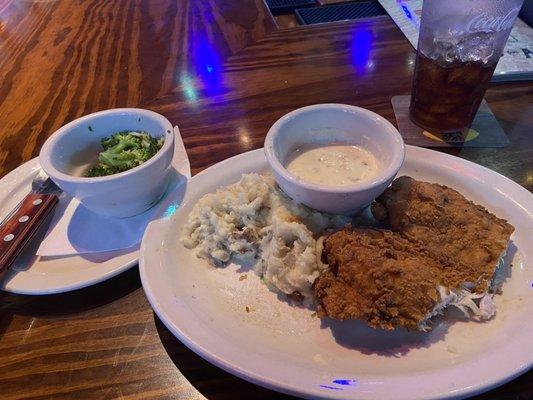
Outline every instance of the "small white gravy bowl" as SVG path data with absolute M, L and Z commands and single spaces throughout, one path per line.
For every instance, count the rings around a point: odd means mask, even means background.
M 106 216 L 123 218 L 140 214 L 154 205 L 163 195 L 167 186 L 174 150 L 174 137 L 172 124 L 164 117 L 152 111 L 132 108 L 121 108 L 97 112 L 72 121 L 53 133 L 44 144 L 40 152 L 39 159 L 41 166 L 53 181 L 64 191 L 79 200 L 85 207 L 94 212 Z M 161 149 L 151 158 L 137 167 L 117 174 L 101 177 L 89 177 L 78 176 L 92 164 L 97 161 L 98 153 L 102 151 L 100 140 L 123 130 L 148 132 L 152 137 L 165 137 L 164 143 Z
M 267 160 L 281 189 L 294 200 L 320 211 L 337 214 L 352 215 L 359 213 L 386 189 L 396 175 L 404 160 L 405 150 L 403 139 L 395 127 L 389 122 L 377 114 L 359 107 L 339 104 L 319 104 L 298 109 L 287 114 L 278 120 L 270 129 L 266 137 L 264 147 Z M 308 182 L 297 177 L 286 169 L 286 162 L 297 149 L 315 146 L 324 146 L 333 144 L 354 145 L 362 148 L 373 154 L 378 162 L 379 174 L 369 181 L 343 186 L 321 185 Z

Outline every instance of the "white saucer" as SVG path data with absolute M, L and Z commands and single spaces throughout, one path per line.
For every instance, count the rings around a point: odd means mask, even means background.
M 60 293 L 82 288 L 104 281 L 136 265 L 138 261 L 140 243 L 133 247 L 123 250 L 95 254 L 54 257 L 41 257 L 35 255 L 39 244 L 47 230 L 48 224 L 45 224 L 35 239 L 23 252 L 18 258 L 0 283 L 0 289 L 13 293 L 37 295 Z M 0 222 L 18 203 L 30 190 L 32 180 L 41 168 L 37 157 L 22 165 L 0 180 Z M 154 218 L 158 215 L 157 211 Z

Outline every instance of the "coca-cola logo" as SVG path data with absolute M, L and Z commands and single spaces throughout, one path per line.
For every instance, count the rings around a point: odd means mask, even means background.
M 468 24 L 467 27 L 468 32 L 497 32 L 509 29 L 512 27 L 515 20 L 521 8 L 515 8 L 511 10 L 504 16 L 493 16 L 485 12 L 472 18 Z

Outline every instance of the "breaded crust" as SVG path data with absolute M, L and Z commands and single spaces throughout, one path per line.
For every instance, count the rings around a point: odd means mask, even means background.
M 364 320 L 372 327 L 390 330 L 400 326 L 413 330 L 419 329 L 419 325 L 440 300 L 436 287 L 440 274 L 440 266 L 425 254 L 424 250 L 399 235 L 389 231 L 368 228 L 354 229 L 347 228 L 331 235 L 325 239 L 323 255 L 330 268 L 315 281 L 315 295 L 319 302 L 318 312 L 320 316 L 328 316 L 340 320 L 356 318 Z
M 373 203 L 372 210 L 376 218 L 387 221 L 393 231 L 398 232 L 409 241 L 422 245 L 429 255 L 449 270 L 442 278 L 441 285 L 451 288 L 457 288 L 468 282 L 473 284 L 472 290 L 480 294 L 487 291 L 501 256 L 507 248 L 509 240 L 514 228 L 506 221 L 495 216 L 484 208 L 467 199 L 457 191 L 442 185 L 416 181 L 406 175 L 395 180 L 391 186 Z

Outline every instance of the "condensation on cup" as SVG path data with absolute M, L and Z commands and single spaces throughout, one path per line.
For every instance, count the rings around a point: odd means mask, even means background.
M 513 25 L 524 0 L 424 0 L 410 109 L 411 120 L 422 128 L 432 132 L 448 133 L 467 130 L 472 123 L 505 45 Z

